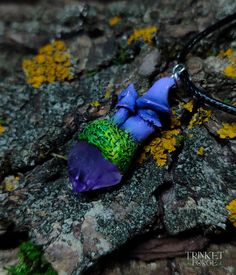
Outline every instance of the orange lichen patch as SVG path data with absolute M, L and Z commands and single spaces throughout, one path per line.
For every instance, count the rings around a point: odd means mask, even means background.
M 221 58 L 227 59 L 228 65 L 224 68 L 223 72 L 226 76 L 231 77 L 236 77 L 236 51 L 234 49 L 230 48 L 225 51 L 223 50 L 220 51 L 219 56 Z
M 194 127 L 194 126 L 203 124 L 208 122 L 211 116 L 212 112 L 210 110 L 206 110 L 201 107 L 198 110 L 193 116 L 190 122 L 189 123 L 188 128 L 191 129 Z
M 227 206 L 226 204 L 226 209 L 229 210 L 230 214 L 228 217 L 229 221 L 236 227 L 236 199 L 232 200 Z
M 204 154 L 204 147 L 200 146 L 202 147 L 199 147 L 198 151 L 197 149 L 197 155 L 199 156 L 203 156 Z
M 101 104 L 97 101 L 93 101 L 95 102 L 91 102 L 90 105 L 93 107 L 99 107 Z
M 190 114 L 193 110 L 194 104 L 193 105 L 193 100 L 188 101 L 190 102 L 184 103 L 180 103 L 180 106 L 184 109 L 190 112 Z
M 3 134 L 5 132 L 5 128 L 1 123 L 0 125 L 0 134 Z
M 151 155 L 152 157 L 155 161 L 158 167 L 159 166 L 163 166 L 167 164 L 168 154 L 175 151 L 178 145 L 178 143 L 176 137 L 180 134 L 181 130 L 179 129 L 175 129 L 173 130 L 163 131 L 161 136 L 154 139 L 147 145 L 144 148 L 144 152 L 142 152 L 139 162 L 141 162 L 145 159 L 146 159 L 147 155 Z
M 4 181 L 3 179 L 3 190 L 8 191 L 6 192 L 11 192 L 13 191 L 17 188 L 20 178 L 19 176 L 15 176 L 12 175 L 10 176 L 5 177 Z
M 50 44 L 48 44 L 39 49 L 38 54 L 33 58 L 24 60 L 22 65 L 26 78 L 27 83 L 31 85 L 35 88 L 39 88 L 43 83 L 53 83 L 56 81 L 71 80 L 74 76 L 73 71 L 72 60 L 71 56 L 66 47 L 64 42 L 60 40 L 56 40 Z
M 221 50 L 218 56 L 222 58 L 228 57 L 229 58 L 233 55 L 234 51 L 232 48 L 230 48 L 226 50 L 224 51 L 225 50 Z
M 231 65 L 226 66 L 224 69 L 224 74 L 227 76 L 232 77 L 236 77 L 236 66 L 231 64 Z
M 143 39 L 145 43 L 147 43 L 151 44 L 152 42 L 153 35 L 157 32 L 157 27 L 155 26 L 151 26 L 147 27 L 138 29 L 135 29 L 133 33 L 129 36 L 128 40 L 128 44 L 130 44 L 135 41 L 139 39 Z
M 111 17 L 109 21 L 109 25 L 112 27 L 120 23 L 121 19 L 121 17 L 119 16 L 114 16 L 112 17 Z
M 223 127 L 217 131 L 217 133 L 220 137 L 220 138 L 224 139 L 229 138 L 231 139 L 236 137 L 236 123 L 223 123 Z

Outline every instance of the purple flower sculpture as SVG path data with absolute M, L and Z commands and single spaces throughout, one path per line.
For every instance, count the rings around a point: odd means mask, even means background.
M 158 112 L 170 112 L 170 108 L 168 102 L 168 95 L 170 90 L 175 84 L 174 78 L 168 77 L 164 77 L 155 82 L 153 86 L 141 97 L 137 98 L 135 106 L 136 110 L 135 114 L 128 117 L 123 123 L 124 124 L 119 124 L 119 127 L 129 132 L 132 136 L 135 139 L 139 142 L 143 141 L 155 131 L 157 127 L 162 127 L 161 123 L 159 119 Z
M 68 156 L 69 176 L 74 192 L 83 192 L 111 186 L 118 184 L 122 178 L 122 173 L 126 171 L 132 159 L 139 144 L 154 132 L 161 124 L 158 114 L 162 112 L 169 112 L 170 108 L 168 102 L 168 95 L 170 90 L 175 84 L 174 78 L 168 77 L 164 77 L 159 80 L 143 95 L 139 97 L 132 83 L 126 89 L 122 91 L 118 98 L 118 103 L 116 107 L 116 112 L 111 120 L 98 120 L 89 124 L 80 136 L 81 141 L 75 144 Z

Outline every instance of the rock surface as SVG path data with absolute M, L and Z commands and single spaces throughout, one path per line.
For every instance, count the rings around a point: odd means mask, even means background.
M 16 231 L 28 231 L 31 239 L 36 243 L 44 246 L 46 257 L 60 274 L 79 274 L 94 264 L 102 257 L 117 249 L 135 236 L 146 233 L 158 228 L 171 235 L 199 228 L 205 232 L 211 228 L 224 228 L 228 213 L 225 209 L 225 204 L 236 197 L 235 166 L 235 141 L 220 140 L 216 133 L 224 121 L 232 121 L 232 117 L 214 111 L 208 124 L 197 126 L 190 130 L 187 125 L 194 113 L 183 114 L 181 127 L 185 138 L 178 150 L 174 153 L 165 167 L 157 167 L 152 159 L 148 159 L 141 165 L 135 162 L 123 183 L 116 187 L 87 194 L 74 195 L 69 185 L 65 157 L 77 138 L 77 134 L 88 121 L 100 117 L 106 117 L 109 111 L 113 112 L 115 96 L 132 81 L 140 93 L 145 92 L 156 79 L 169 73 L 176 53 L 194 32 L 201 30 L 205 26 L 235 10 L 235 1 L 171 1 L 119 1 L 108 4 L 85 2 L 40 0 L 31 5 L 27 3 L 22 6 L 15 4 L 1 4 L 0 11 L 0 118 L 4 120 L 6 131 L 0 135 L 0 176 L 2 181 L 7 175 L 19 175 L 21 179 L 15 191 L 0 190 L 2 207 L 0 220 L 14 221 Z M 39 89 L 34 89 L 26 84 L 21 66 L 22 60 L 31 56 L 44 44 L 57 37 L 64 40 L 78 64 L 78 74 L 74 80 L 68 82 L 45 84 Z M 225 40 L 215 37 L 203 42 L 190 59 L 189 65 L 197 82 L 209 86 L 209 91 L 217 94 L 221 100 L 235 96 L 235 78 L 229 79 L 223 75 L 219 68 L 224 65 L 219 61 L 216 67 L 212 52 L 228 47 L 236 33 L 231 31 Z M 127 44 L 127 39 L 134 28 L 156 25 L 159 28 L 152 45 L 137 40 L 132 46 Z M 150 273 L 169 270 L 165 260 L 151 265 Z M 173 96 L 174 106 L 177 99 L 183 101 L 189 100 L 191 96 L 181 90 Z M 121 22 L 113 27 L 109 26 L 109 19 L 116 15 L 121 16 Z M 202 145 L 205 149 L 204 156 L 199 157 L 196 152 Z M 99 101 L 99 107 L 93 107 L 90 103 Z M 126 270 L 124 274 L 133 274 Z M 193 16 L 199 19 L 193 20 Z
M 206 252 L 215 252 L 217 253 L 223 251 L 223 256 L 221 261 L 216 261 L 216 266 L 193 266 L 191 259 L 187 259 L 187 254 L 180 258 L 175 259 L 161 260 L 156 261 L 149 263 L 145 263 L 141 261 L 136 261 L 132 260 L 128 261 L 113 261 L 108 264 L 104 267 L 100 268 L 100 272 L 96 270 L 96 274 L 101 275 L 121 275 L 125 274 L 130 275 L 134 274 L 141 275 L 145 274 L 149 275 L 158 274 L 170 274 L 174 273 L 179 274 L 184 274 L 195 275 L 199 274 L 222 275 L 231 275 L 235 274 L 235 245 L 229 244 L 211 244 Z M 86 273 L 89 275 L 95 273 Z

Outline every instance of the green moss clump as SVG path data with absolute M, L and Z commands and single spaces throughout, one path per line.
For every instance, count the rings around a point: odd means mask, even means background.
M 78 139 L 86 141 L 95 146 L 99 149 L 102 154 L 104 158 L 108 159 L 110 161 L 118 167 L 120 171 L 124 173 L 129 167 L 131 161 L 138 147 L 138 143 L 131 137 L 129 133 L 117 127 L 112 121 L 106 120 L 95 120 L 87 125 L 80 135 Z
M 18 264 L 14 266 L 11 267 L 7 267 L 6 269 L 9 275 L 42 275 L 40 274 L 49 275 L 56 275 L 57 273 L 52 267 L 44 258 L 42 249 L 38 246 L 34 245 L 31 241 L 27 241 L 22 243 L 19 248 L 18 257 Z

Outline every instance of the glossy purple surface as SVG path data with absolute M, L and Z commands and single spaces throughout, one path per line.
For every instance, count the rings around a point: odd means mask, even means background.
M 135 89 L 134 86 L 134 84 L 131 84 L 119 94 L 118 99 L 118 104 L 115 106 L 118 108 L 123 107 L 127 109 L 132 112 L 135 112 L 135 107 L 136 99 L 138 98 L 138 94 Z
M 170 88 L 174 86 L 175 82 L 174 78 L 168 77 L 163 77 L 154 83 L 154 84 L 143 96 L 139 97 L 136 101 L 137 108 L 147 108 L 158 112 L 170 112 L 170 109 L 168 101 L 168 97 Z
M 78 193 L 93 190 L 111 186 L 118 184 L 121 180 L 122 176 L 117 167 L 109 161 L 104 158 L 99 150 L 85 141 L 82 141 L 75 144 L 71 150 L 68 157 L 68 164 L 69 178 L 72 185 L 73 191 Z
M 170 112 L 170 109 L 168 101 L 168 97 L 170 89 L 176 84 L 174 78 L 168 77 L 163 77 L 154 83 L 154 85 L 143 95 L 137 98 L 135 89 L 133 85 L 129 85 L 121 94 L 118 98 L 119 101 L 117 105 L 118 109 L 113 118 L 114 122 L 121 128 L 129 132 L 137 141 L 141 142 L 145 140 L 150 134 L 154 132 L 157 127 L 161 127 L 162 125 L 160 121 L 158 113 L 165 112 Z M 132 110 L 132 112 L 128 112 L 127 109 Z M 123 107 L 120 106 L 125 106 L 125 110 Z
M 157 127 L 161 127 L 162 125 L 159 118 L 158 114 L 154 111 L 149 109 L 138 109 L 138 114 L 144 121 L 148 122 L 153 125 Z
M 138 98 L 138 94 L 135 89 L 133 84 L 131 84 L 119 94 L 118 99 L 118 103 L 116 106 L 117 111 L 116 112 L 113 117 L 113 121 L 119 126 L 124 123 L 129 116 L 135 113 L 136 98 L 137 99 Z
M 122 124 L 120 128 L 125 130 L 130 133 L 133 138 L 139 142 L 141 142 L 143 141 L 150 135 L 155 131 L 155 127 L 150 123 L 142 119 L 139 115 L 134 115 L 136 116 L 132 116 L 127 119 L 124 124 Z

